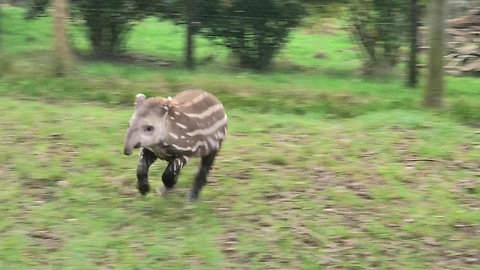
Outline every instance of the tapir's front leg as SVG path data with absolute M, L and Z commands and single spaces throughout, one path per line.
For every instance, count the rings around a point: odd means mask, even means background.
M 148 175 L 149 167 L 154 163 L 157 158 L 155 154 L 147 149 L 143 148 L 140 154 L 139 161 L 137 169 L 137 177 L 138 181 L 137 183 L 137 187 L 139 191 L 142 195 L 146 195 L 150 190 L 150 188 L 148 180 Z
M 170 160 L 169 163 L 162 176 L 162 181 L 164 184 L 164 186 L 159 188 L 158 191 L 161 195 L 164 195 L 170 190 L 174 187 L 177 182 L 178 177 L 181 170 L 184 167 L 188 160 L 188 157 L 184 156 L 179 156 L 181 157 L 177 157 Z

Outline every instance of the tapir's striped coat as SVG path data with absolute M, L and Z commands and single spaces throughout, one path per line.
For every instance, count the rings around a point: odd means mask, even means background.
M 162 146 L 166 146 L 166 154 L 177 155 L 183 155 L 189 157 L 202 157 L 214 152 L 218 151 L 227 131 L 227 118 L 223 106 L 217 98 L 206 92 L 199 90 L 189 90 L 181 93 L 165 103 L 166 111 L 167 109 L 166 127 L 167 133 Z
M 187 161 L 189 157 L 202 157 L 202 166 L 192 189 L 191 199 L 196 199 L 199 191 L 206 179 L 201 179 L 206 177 L 215 157 L 219 150 L 227 132 L 227 116 L 221 103 L 216 97 L 202 90 L 189 90 L 182 92 L 173 98 L 164 99 L 159 97 L 146 99 L 144 95 L 137 95 L 135 113 L 131 120 L 125 141 L 125 154 L 129 155 L 134 148 L 142 147 L 137 175 L 140 193 L 145 194 L 149 190 L 147 177 L 148 173 L 148 168 L 156 158 L 167 160 L 169 164 L 162 178 L 166 188 L 172 188 L 176 182 L 178 174 Z M 194 186 L 198 187 L 196 191 Z

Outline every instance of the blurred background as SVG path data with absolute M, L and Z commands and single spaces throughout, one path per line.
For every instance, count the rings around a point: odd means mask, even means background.
M 352 0 L 333 1 L 325 0 L 104 0 L 0 0 L 0 183 L 0 269 L 479 269 L 480 257 L 480 0 L 412 0 L 408 1 Z M 198 202 L 188 204 L 185 198 L 200 161 L 193 159 L 183 170 L 175 192 L 163 199 L 153 192 L 146 197 L 139 195 L 135 187 L 137 158 L 123 156 L 123 137 L 132 114 L 135 94 L 168 97 L 190 88 L 201 88 L 220 98 L 229 116 L 229 133 Z M 159 187 L 165 163 L 158 160 L 149 170 L 152 188 Z

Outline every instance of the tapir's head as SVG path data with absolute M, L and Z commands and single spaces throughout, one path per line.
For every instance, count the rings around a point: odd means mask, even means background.
M 156 145 L 164 139 L 166 134 L 166 117 L 168 109 L 167 99 L 161 98 L 151 98 L 147 100 L 145 95 L 141 94 L 137 94 L 135 101 L 135 111 L 129 123 L 129 126 L 125 137 L 124 148 L 124 155 L 130 155 L 133 151 L 133 149 L 144 147 L 150 147 Z

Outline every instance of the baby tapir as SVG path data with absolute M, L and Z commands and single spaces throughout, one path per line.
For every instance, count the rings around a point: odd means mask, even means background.
M 147 99 L 145 95 L 139 93 L 136 97 L 134 113 L 129 123 L 124 145 L 124 155 L 130 155 L 134 149 L 141 148 L 137 170 L 138 189 L 141 194 L 146 195 L 150 190 L 148 179 L 148 171 L 153 162 L 158 158 L 169 162 L 162 176 L 164 187 L 159 188 L 160 194 L 165 194 L 175 186 L 180 171 L 190 157 L 201 157 L 201 165 L 190 191 L 189 200 L 196 200 L 202 188 L 206 182 L 206 178 L 220 149 L 227 132 L 227 117 L 222 104 L 216 97 L 202 90 L 188 90 L 180 93 L 172 99 L 157 97 Z

